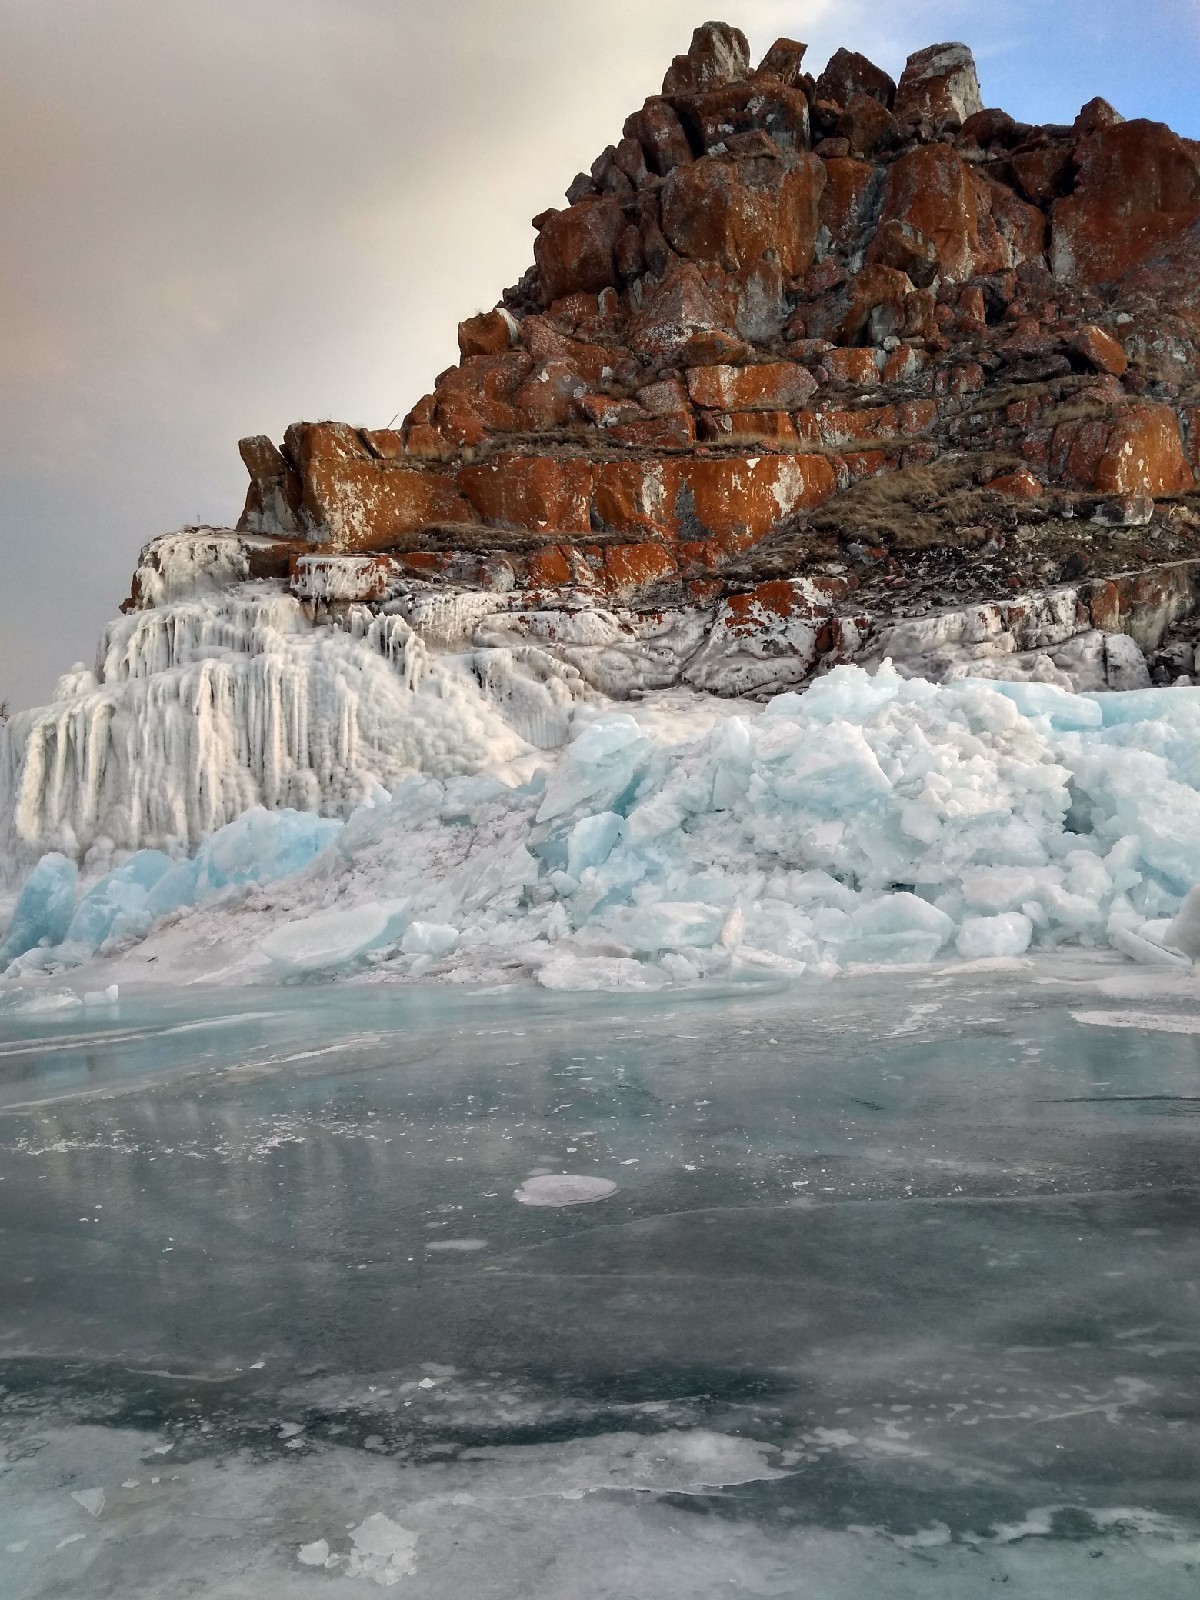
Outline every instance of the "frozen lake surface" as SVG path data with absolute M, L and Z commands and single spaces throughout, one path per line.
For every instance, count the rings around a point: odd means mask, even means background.
M 351 987 L 168 991 L 78 1011 L 0 1014 L 0 1591 L 6 1599 L 351 1596 L 387 1586 L 422 1600 L 582 1600 L 749 1595 L 827 1600 L 990 1595 L 1193 1600 L 1200 1586 L 1200 1072 L 1200 996 L 1189 974 L 1137 975 L 1100 961 L 1013 971 L 904 972 L 793 987 L 618 996 Z

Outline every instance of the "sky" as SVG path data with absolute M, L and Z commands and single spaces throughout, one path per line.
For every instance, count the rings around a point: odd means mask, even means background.
M 716 14 L 744 28 L 757 59 L 780 34 L 807 41 L 814 71 L 840 44 L 863 51 L 897 78 L 909 51 L 960 38 L 975 49 L 985 100 L 1026 121 L 1069 121 L 1092 95 L 1200 138 L 1200 0 L 723 0 L 307 0 L 0 0 L 0 684 L 0 699 L 15 708 L 47 700 L 61 671 L 92 658 L 100 631 L 123 597 L 141 544 L 186 523 L 234 524 L 246 489 L 235 441 L 248 432 L 280 437 L 291 420 L 332 418 L 378 427 L 402 415 L 456 357 L 456 322 L 492 304 L 532 261 L 531 216 L 561 200 L 568 181 L 618 135 L 625 116 L 651 94 L 697 24 Z

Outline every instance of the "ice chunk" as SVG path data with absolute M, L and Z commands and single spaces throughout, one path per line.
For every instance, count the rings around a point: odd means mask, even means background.
M 1195 960 L 1200 958 L 1200 886 L 1194 886 L 1189 891 L 1179 912 L 1164 930 L 1163 943 Z
M 582 819 L 572 827 L 567 839 L 567 874 L 578 880 L 586 868 L 599 866 L 608 859 L 623 830 L 623 819 L 614 812 L 602 812 Z
M 663 988 L 667 981 L 667 975 L 657 966 L 626 958 L 599 956 L 578 956 L 564 951 L 539 967 L 536 980 L 545 988 L 564 991 L 599 991 L 623 989 L 652 990 Z
M 1106 676 L 1109 688 L 1115 691 L 1136 690 L 1150 687 L 1151 676 L 1143 653 L 1132 638 L 1123 633 L 1107 634 L 1104 647 Z
M 1179 968 L 1189 968 L 1192 963 L 1189 957 L 1181 953 L 1167 949 L 1161 944 L 1146 938 L 1133 929 L 1117 926 L 1109 930 L 1109 940 L 1114 948 L 1139 964 Z
M 406 954 L 430 956 L 440 958 L 454 951 L 460 942 L 459 930 L 451 925 L 421 921 L 409 923 L 401 941 L 401 949 Z
M 514 1197 L 519 1203 L 527 1205 L 557 1207 L 595 1202 L 610 1197 L 618 1187 L 613 1181 L 596 1176 L 562 1173 L 540 1175 L 529 1178 L 514 1193 Z
M 61 943 L 66 934 L 74 912 L 78 870 L 75 863 L 59 853 L 51 852 L 41 858 L 26 881 L 19 895 L 3 942 L 0 946 L 0 968 L 41 944 L 53 946 Z
M 269 883 L 305 868 L 341 832 L 342 822 L 290 809 L 273 812 L 255 806 L 214 834 L 197 854 L 197 890 L 199 895 L 243 882 Z
M 636 950 L 654 953 L 659 951 L 711 946 L 719 939 L 727 914 L 725 909 L 698 902 L 664 902 L 637 909 L 618 924 L 620 934 Z
M 263 939 L 260 947 L 276 968 L 278 976 L 299 976 L 348 966 L 373 947 L 385 943 L 396 918 L 403 913 L 404 904 L 367 901 L 348 908 L 323 911 L 276 928 Z
M 930 961 L 954 933 L 954 921 L 946 913 L 909 892 L 899 892 L 861 905 L 850 916 L 847 958 L 857 962 L 922 963 Z
M 148 908 L 149 891 L 172 870 L 171 860 L 165 853 L 155 850 L 144 850 L 136 853 L 121 867 L 108 874 L 84 894 L 76 908 L 65 936 L 66 941 L 95 949 L 111 938 L 116 940 L 144 936 L 155 918 Z
M 416 1549 L 419 1534 L 404 1528 L 380 1512 L 376 1512 L 351 1531 L 352 1550 L 346 1570 L 350 1576 L 365 1576 L 382 1586 L 390 1586 L 416 1571 Z
M 1006 912 L 991 916 L 974 916 L 965 918 L 960 927 L 956 939 L 956 947 L 960 955 L 969 960 L 1022 955 L 1028 948 L 1033 935 L 1033 924 L 1028 917 L 1019 912 Z

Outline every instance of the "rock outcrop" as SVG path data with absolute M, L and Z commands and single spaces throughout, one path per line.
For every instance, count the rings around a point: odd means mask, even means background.
M 1067 609 L 1031 671 L 1064 672 L 1044 653 L 1085 635 L 1135 631 L 1161 679 L 1192 671 L 1168 630 L 1187 625 L 1200 510 L 1200 147 L 1152 120 L 1124 121 L 1106 101 L 1092 100 L 1070 126 L 1029 126 L 984 103 L 970 50 L 939 43 L 911 57 L 897 83 L 863 55 L 840 49 L 816 78 L 805 70 L 805 45 L 781 38 L 755 68 L 740 30 L 709 22 L 566 198 L 535 218 L 534 265 L 494 308 L 460 324 L 460 358 L 392 431 L 313 422 L 240 445 L 251 481 L 240 530 L 290 542 L 292 591 L 311 604 L 396 604 L 429 587 L 476 593 L 515 638 L 520 617 L 618 608 L 639 637 L 667 618 L 702 618 L 690 681 L 728 691 L 763 692 L 895 639 L 898 620 L 985 609 L 987 620 L 952 625 L 959 664 L 1025 656 L 1047 632 L 1009 624 L 1022 595 L 1053 592 Z M 1163 570 L 1179 595 L 1153 626 L 1134 625 L 1133 575 Z M 1104 680 L 1105 650 L 1090 645 L 1089 670 Z M 759 665 L 722 673 L 731 652 Z M 929 646 L 946 671 L 945 641 Z

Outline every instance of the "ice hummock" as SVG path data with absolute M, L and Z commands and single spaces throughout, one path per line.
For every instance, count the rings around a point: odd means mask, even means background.
M 190 914 L 213 946 L 237 886 L 275 886 L 268 897 L 241 902 L 227 942 L 240 953 L 239 975 L 294 979 L 356 972 L 465 979 L 524 972 L 555 988 L 654 988 L 716 975 L 791 976 L 854 965 L 1016 957 L 1065 945 L 1114 948 L 1140 961 L 1186 966 L 1196 945 L 1194 903 L 1178 915 L 1200 874 L 1200 689 L 1143 690 L 1123 695 L 1076 695 L 1050 684 L 904 679 L 885 664 L 874 673 L 840 667 L 800 694 L 783 694 L 761 707 L 697 696 L 617 707 L 594 698 L 574 703 L 562 750 L 524 750 L 528 758 L 464 773 L 436 754 L 341 818 L 256 807 L 218 830 L 187 860 L 144 848 L 109 869 L 76 900 L 73 861 L 48 854 L 22 890 L 5 943 L 12 976 L 72 963 L 144 936 L 147 927 Z M 459 700 L 447 689 L 443 752 Z

